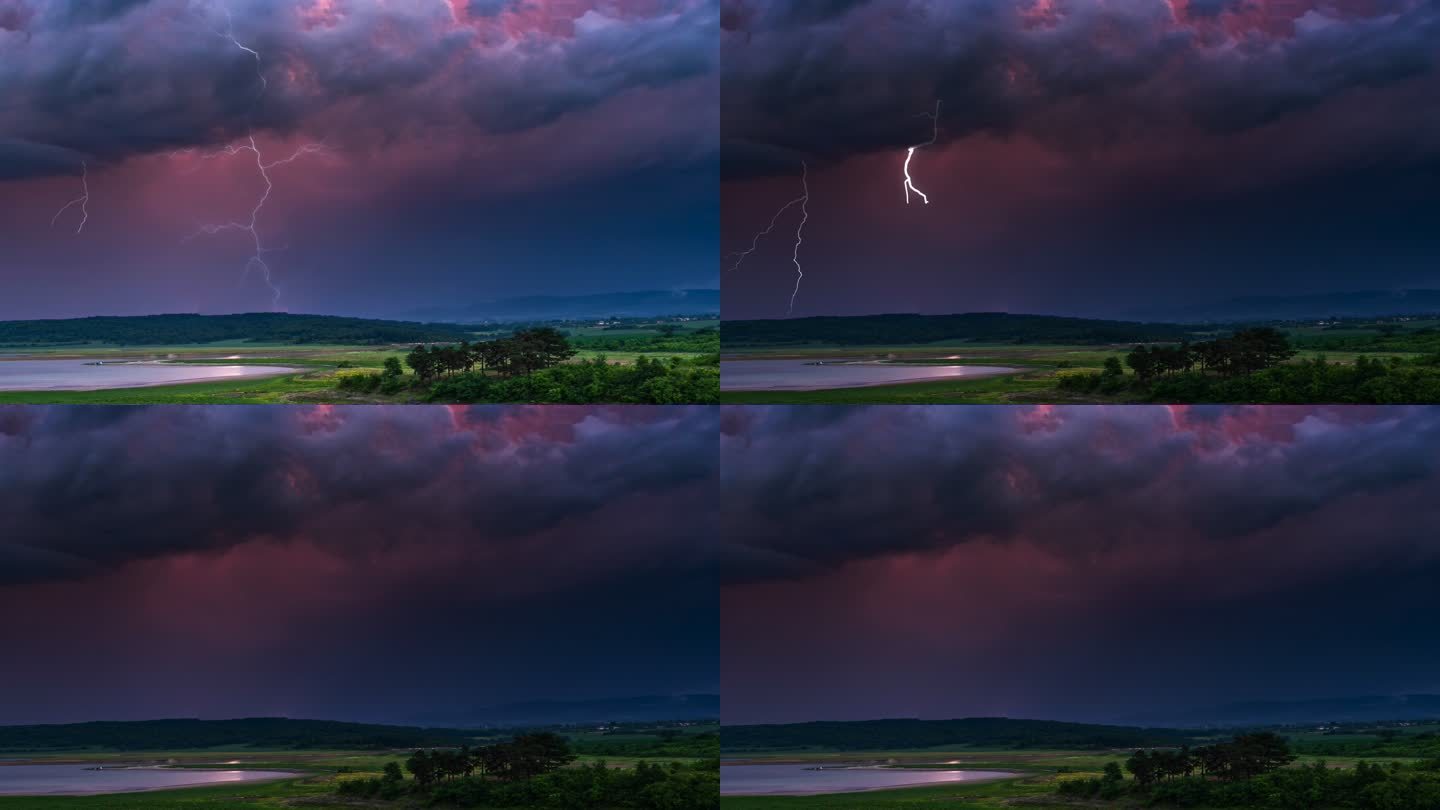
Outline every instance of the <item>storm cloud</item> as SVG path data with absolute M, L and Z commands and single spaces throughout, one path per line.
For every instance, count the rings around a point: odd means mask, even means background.
M 1276 3 L 1192 4 L 1130 0 L 1122 3 L 881 0 L 799 5 L 727 0 L 723 13 L 722 100 L 727 178 L 773 168 L 790 174 L 799 160 L 838 161 L 857 155 L 899 149 L 926 140 L 928 123 L 917 117 L 942 99 L 941 143 L 983 133 L 1007 137 L 1025 136 L 1076 154 L 1135 141 L 1203 134 L 1231 134 L 1257 128 L 1351 91 L 1396 86 L 1434 76 L 1440 13 L 1434 3 L 1392 0 L 1377 3 L 1305 4 L 1303 9 Z M 1423 120 L 1423 113 L 1397 114 L 1396 129 Z
M 1428 0 L 1301 2 L 878 0 L 797 4 L 727 0 L 721 11 L 722 256 L 746 250 L 783 204 L 799 193 L 802 165 L 808 169 L 808 217 L 798 258 L 807 277 L 791 311 L 793 234 L 800 214 L 788 211 L 740 271 L 725 275 L 725 315 L 732 319 L 889 313 L 1009 312 L 1146 320 L 1180 319 L 1196 303 L 1222 311 L 1233 298 L 1436 287 L 1435 198 L 1440 166 L 1440 115 L 1431 101 L 1440 91 L 1440 6 Z M 909 147 L 921 144 L 908 168 L 929 204 L 907 205 L 901 178 Z
M 95 3 L 0 0 L 0 277 L 13 293 L 0 302 L 0 319 L 181 312 L 224 313 L 268 310 L 398 318 L 505 298 L 712 287 L 718 163 L 718 0 L 506 0 L 476 4 L 459 0 L 147 0 Z M 246 272 L 257 242 L 247 230 L 252 218 L 272 276 Z M 88 190 L 88 205 L 56 213 Z
M 999 716 L 1162 724 L 1207 717 L 1206 709 L 1231 702 L 1434 692 L 1440 600 L 1426 584 L 1440 574 L 1440 472 L 1435 461 L 1440 421 L 1426 408 L 908 407 L 728 408 L 721 419 L 725 573 L 722 595 L 722 680 L 726 723 L 905 717 Z
M 1080 550 L 1100 525 L 1111 544 L 1145 546 L 1176 542 L 1244 545 L 1285 524 L 1307 521 L 1350 498 L 1364 495 L 1405 500 L 1414 526 L 1381 542 L 1409 543 L 1421 538 L 1439 516 L 1417 496 L 1440 482 L 1440 464 L 1432 453 L 1440 439 L 1440 418 L 1426 410 L 1253 408 L 1069 407 L 1046 409 L 995 407 L 956 408 L 887 406 L 871 408 L 729 408 L 724 416 L 722 448 L 727 553 L 739 564 L 729 572 L 736 581 L 801 575 L 896 553 L 939 550 L 968 542 L 1038 541 L 1064 555 L 1073 540 Z M 1086 531 L 1067 535 L 1055 515 L 1082 523 Z M 1321 526 L 1312 541 L 1336 540 Z
M 508 2 L 481 10 L 463 3 L 342 0 L 207 2 L 200 0 L 147 0 L 81 5 L 5 0 L 0 7 L 0 83 L 7 95 L 0 126 L 13 145 L 1 152 L 0 177 L 55 172 L 54 161 L 39 160 L 20 144 L 40 146 L 105 163 L 176 149 L 224 144 L 254 129 L 283 136 L 302 130 L 311 137 L 355 148 L 377 147 L 431 128 L 452 128 L 466 122 L 489 134 L 534 129 L 633 89 L 666 87 L 699 77 L 715 69 L 714 4 L 682 0 L 648 3 L 575 4 Z
M 0 678 L 6 694 L 28 696 L 0 706 L 0 723 L 266 715 L 441 724 L 483 717 L 483 708 L 520 700 L 558 700 L 713 692 L 717 687 L 716 499 L 715 408 L 424 407 L 161 407 L 0 408 L 0 612 L 27 617 L 0 630 L 7 663 Z

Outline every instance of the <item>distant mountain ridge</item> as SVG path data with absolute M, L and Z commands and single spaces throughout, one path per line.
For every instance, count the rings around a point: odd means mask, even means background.
M 1244 701 L 1175 713 L 1157 713 L 1145 716 L 1148 720 L 1186 728 L 1206 728 L 1317 724 L 1331 722 L 1374 722 L 1423 720 L 1440 718 L 1440 694 L 1410 694 L 1389 696 L 1366 696 L 1285 701 L 1276 700 Z
M 552 700 L 537 700 L 458 710 L 444 713 L 431 713 L 418 720 L 425 725 L 432 724 L 463 728 L 557 725 L 608 722 L 648 722 L 713 719 L 720 716 L 720 696 L 713 694 L 690 694 L 675 696 L 646 696 L 572 701 Z
M 413 311 L 407 315 L 420 320 L 461 323 L 474 323 L 603 318 L 612 316 L 633 317 L 715 314 L 720 313 L 720 291 L 716 289 L 684 289 L 680 290 L 658 290 L 567 296 L 542 295 L 510 298 L 457 306 L 427 307 Z
M 1322 319 L 1332 317 L 1358 318 L 1434 314 L 1440 313 L 1440 289 L 1411 289 L 1390 291 L 1376 290 L 1285 296 L 1247 296 L 1212 302 L 1161 309 L 1146 309 L 1128 313 L 1130 317 L 1178 323 L 1229 323 L 1259 321 Z

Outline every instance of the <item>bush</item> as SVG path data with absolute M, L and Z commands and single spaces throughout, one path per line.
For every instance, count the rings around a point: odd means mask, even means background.
M 589 361 L 551 367 L 524 376 L 495 377 L 477 373 L 460 374 L 440 381 L 431 391 L 430 401 L 463 402 L 516 402 L 585 404 L 598 402 L 648 404 L 712 404 L 719 401 L 719 355 L 710 355 L 694 360 L 675 358 L 655 361 L 642 356 L 631 366 L 610 365 L 602 356 Z

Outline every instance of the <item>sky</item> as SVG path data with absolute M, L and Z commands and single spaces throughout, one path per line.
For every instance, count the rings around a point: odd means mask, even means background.
M 994 311 L 1109 317 L 1155 317 L 1185 305 L 1244 296 L 1440 287 L 1440 68 L 1440 4 L 1429 0 L 847 0 L 800 4 L 760 0 L 723 0 L 721 14 L 722 283 L 725 318 Z M 911 146 L 910 179 L 927 200 L 904 193 L 905 162 Z
M 718 0 L 98 0 L 82 3 L 0 0 L 0 287 L 0 319 L 178 312 L 282 311 L 396 317 L 433 307 L 510 297 L 715 287 L 718 216 Z
M 1440 415 L 1434 408 L 1069 406 L 875 407 L 735 407 L 721 413 L 723 722 L 733 724 L 907 717 L 933 719 L 984 716 L 1120 723 L 1162 723 L 1235 702 L 1440 692 L 1440 595 L 1432 585 L 1440 574 Z
M 443 725 L 446 714 L 522 701 L 713 693 L 718 689 L 716 409 L 593 407 L 12 407 L 0 408 L 0 616 L 0 724 L 264 716 Z

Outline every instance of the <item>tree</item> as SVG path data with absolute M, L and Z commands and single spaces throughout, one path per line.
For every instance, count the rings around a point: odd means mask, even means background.
M 396 783 L 402 781 L 404 777 L 400 764 L 394 761 L 386 763 L 383 769 L 383 774 L 382 781 L 389 783 Z
M 405 373 L 399 358 L 391 356 L 385 359 L 383 366 L 382 377 L 389 378 L 396 378 L 401 376 Z
M 1130 771 L 1139 785 L 1143 787 L 1148 786 L 1154 782 L 1156 777 L 1156 764 L 1150 753 L 1144 750 L 1137 750 L 1126 762 L 1126 769 Z
M 423 787 L 429 785 L 434 782 L 436 775 L 436 764 L 430 752 L 422 749 L 415 752 L 406 762 L 406 768 L 415 778 L 417 783 Z
M 1147 382 L 1154 376 L 1156 369 L 1156 359 L 1148 346 L 1138 345 L 1126 356 L 1126 364 L 1134 371 L 1141 382 Z
M 427 347 L 423 345 L 417 345 L 406 357 L 406 363 L 422 381 L 428 381 L 434 378 L 438 371 L 437 361 L 439 357 Z

